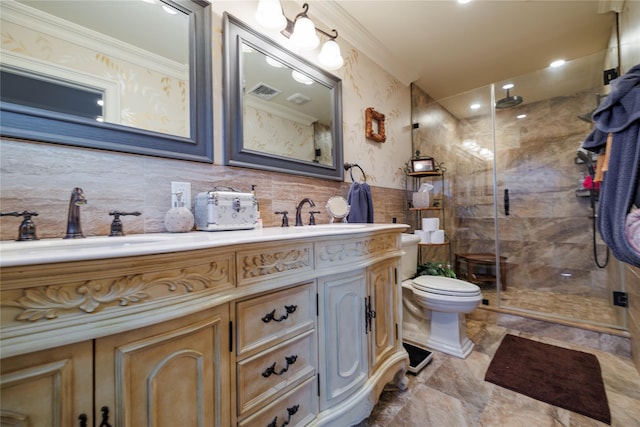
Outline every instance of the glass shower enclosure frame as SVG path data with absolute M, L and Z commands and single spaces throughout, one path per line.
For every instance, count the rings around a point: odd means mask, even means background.
M 453 265 L 459 278 L 478 284 L 482 289 L 485 306 L 562 323 L 609 329 L 626 329 L 626 309 L 612 304 L 612 292 L 625 291 L 621 264 L 611 256 L 607 262 L 607 248 L 594 231 L 594 216 L 597 210 L 597 192 L 590 180 L 590 157 L 578 155 L 581 144 L 592 129 L 590 115 L 608 88 L 602 87 L 601 71 L 612 52 L 605 51 L 567 63 L 563 70 L 545 69 L 499 82 L 442 100 L 434 100 L 415 86 L 411 89 L 414 126 L 413 149 L 433 157 L 447 168 L 444 197 L 449 209 L 447 228 L 453 254 Z

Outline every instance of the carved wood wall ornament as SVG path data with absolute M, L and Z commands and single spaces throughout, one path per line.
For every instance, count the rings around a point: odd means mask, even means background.
M 366 138 L 381 143 L 386 141 L 385 128 L 385 115 L 375 111 L 372 107 L 366 108 L 366 125 L 365 130 Z M 378 132 L 377 133 L 373 132 L 373 121 L 376 120 Z

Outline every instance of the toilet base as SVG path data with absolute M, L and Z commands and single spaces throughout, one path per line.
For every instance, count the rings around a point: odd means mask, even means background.
M 431 313 L 431 332 L 429 337 L 426 342 L 428 348 L 461 358 L 466 358 L 471 352 L 475 344 L 466 336 L 466 327 L 464 314 L 433 311 Z

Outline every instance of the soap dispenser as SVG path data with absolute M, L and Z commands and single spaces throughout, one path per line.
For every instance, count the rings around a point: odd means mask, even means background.
M 191 231 L 194 225 L 194 216 L 190 209 L 186 208 L 182 199 L 182 192 L 178 192 L 176 195 L 177 201 L 176 206 L 172 207 L 166 214 L 164 220 L 165 226 L 168 231 L 174 233 L 182 233 Z

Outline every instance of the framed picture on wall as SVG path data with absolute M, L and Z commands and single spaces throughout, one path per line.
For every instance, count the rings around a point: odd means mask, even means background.
M 431 172 L 435 170 L 434 161 L 433 157 L 424 157 L 417 159 L 412 159 L 412 172 Z

